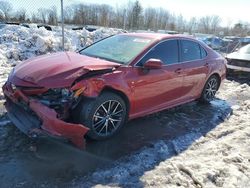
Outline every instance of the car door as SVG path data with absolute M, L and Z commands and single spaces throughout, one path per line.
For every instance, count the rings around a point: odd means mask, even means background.
M 135 69 L 136 78 L 133 82 L 133 90 L 135 105 L 135 112 L 144 114 L 150 112 L 157 111 L 170 105 L 177 101 L 182 95 L 181 89 L 182 87 L 183 77 L 181 69 L 182 69 L 181 64 L 179 64 L 179 46 L 177 40 L 168 40 L 159 43 L 146 54 L 136 65 Z M 142 67 L 144 63 L 151 58 L 159 59 L 163 62 L 163 66 L 158 69 L 152 69 L 148 70 Z
M 209 65 L 206 59 L 207 54 L 203 47 L 198 43 L 194 41 L 190 40 L 180 40 L 180 58 L 184 77 L 183 82 L 183 92 L 185 100 L 190 100 L 197 97 L 200 94 L 209 71 Z

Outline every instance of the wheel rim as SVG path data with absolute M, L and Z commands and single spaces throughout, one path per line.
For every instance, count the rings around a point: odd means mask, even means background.
M 109 100 L 107 101 L 106 101 L 99 106 L 95 112 L 93 117 L 92 122 L 93 131 L 100 136 L 108 136 L 110 135 L 117 130 L 119 126 L 120 126 L 124 116 L 124 110 L 120 102 L 115 100 Z
M 211 101 L 215 96 L 216 92 L 218 88 L 218 83 L 216 78 L 212 78 L 212 80 L 211 78 L 207 84 L 205 91 L 205 98 L 209 101 Z

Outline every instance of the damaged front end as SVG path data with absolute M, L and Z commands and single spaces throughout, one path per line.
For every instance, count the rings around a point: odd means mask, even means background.
M 93 97 L 93 94 L 98 88 L 104 86 L 96 81 L 93 87 L 88 87 L 89 84 L 83 81 L 93 77 L 103 74 L 112 72 L 115 68 L 120 66 L 120 64 L 87 56 L 82 55 L 72 52 L 59 52 L 49 55 L 45 55 L 29 59 L 17 65 L 10 74 L 7 81 L 3 87 L 3 91 L 6 99 L 6 107 L 9 116 L 13 123 L 21 130 L 28 135 L 33 137 L 42 134 L 68 139 L 77 146 L 83 148 L 85 144 L 84 136 L 89 130 L 85 125 L 75 123 L 71 120 L 72 112 L 82 97 Z
M 69 119 L 71 110 L 77 105 L 81 92 L 77 91 L 73 91 L 70 89 L 53 89 L 39 88 L 17 87 L 8 81 L 3 87 L 3 91 L 6 98 L 6 102 L 5 105 L 8 112 L 8 115 L 11 120 L 20 130 L 26 134 L 31 137 L 36 137 L 42 135 L 46 135 L 56 137 L 65 138 L 69 140 L 79 148 L 84 148 L 85 144 L 84 135 L 88 132 L 88 128 L 81 124 L 70 123 Z

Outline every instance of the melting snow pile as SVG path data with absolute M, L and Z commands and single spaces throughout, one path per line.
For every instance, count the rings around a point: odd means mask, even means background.
M 50 53 L 62 50 L 61 40 L 62 42 L 61 27 L 54 27 L 53 31 L 49 31 L 42 27 L 38 29 L 35 25 L 31 25 L 31 28 L 21 27 L 23 26 L 16 26 L 7 26 L 1 29 L 0 30 L 0 86 L 2 86 L 6 79 L 11 69 L 11 67 L 24 60 L 38 55 Z M 101 28 L 93 32 L 89 32 L 85 29 L 76 31 L 65 29 L 65 50 L 73 51 L 81 48 L 108 36 L 120 33 L 122 32 L 122 30 L 109 28 Z

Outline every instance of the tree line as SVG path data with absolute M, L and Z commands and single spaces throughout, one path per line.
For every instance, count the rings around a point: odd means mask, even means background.
M 134 1 L 130 1 L 126 4 L 121 6 L 115 6 L 115 7 L 105 4 L 91 4 L 81 3 L 73 4 L 64 8 L 64 16 L 66 24 L 83 25 L 94 25 L 108 27 L 122 28 L 128 30 L 149 30 L 153 31 L 164 30 L 171 30 L 179 32 L 197 33 L 233 35 L 243 36 L 250 35 L 250 24 L 241 22 L 233 25 L 229 22 L 226 27 L 221 27 L 222 20 L 219 16 L 215 15 L 204 16 L 199 18 L 195 17 L 186 20 L 182 15 L 175 15 L 168 10 L 163 8 L 153 8 L 151 7 L 143 8 L 139 0 Z M 15 10 L 13 9 L 13 5 L 7 1 L 0 0 L 0 21 L 6 21 L 27 23 L 42 23 L 52 25 L 59 25 L 60 19 L 58 12 L 59 6 L 58 8 L 54 6 L 49 8 L 40 8 L 35 12 L 28 14 L 25 9 Z

